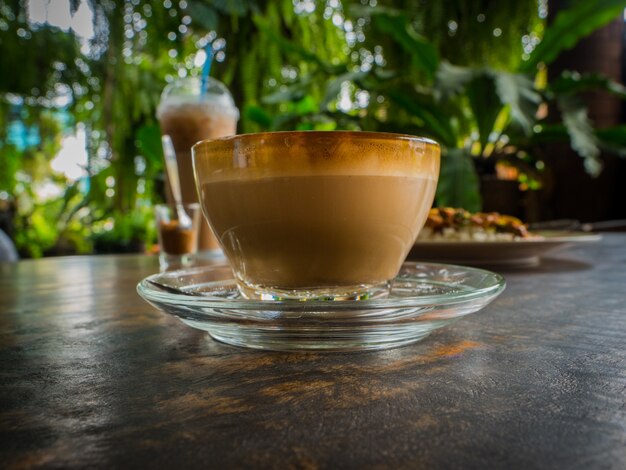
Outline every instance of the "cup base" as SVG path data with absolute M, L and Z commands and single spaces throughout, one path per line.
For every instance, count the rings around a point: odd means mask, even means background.
M 251 285 L 241 281 L 237 281 L 238 288 L 242 296 L 247 299 L 279 301 L 286 300 L 311 301 L 337 301 L 377 299 L 386 297 L 390 294 L 391 282 L 385 282 L 377 284 L 352 286 L 325 287 L 290 289 L 282 289 L 274 287 Z

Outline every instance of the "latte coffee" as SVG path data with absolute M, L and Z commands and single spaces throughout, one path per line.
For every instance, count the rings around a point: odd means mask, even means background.
M 243 294 L 249 297 L 315 299 L 363 298 L 396 275 L 425 221 L 434 197 L 439 167 L 439 146 L 431 141 L 407 136 L 358 132 L 289 132 L 245 135 L 198 144 L 194 148 L 194 164 L 203 210 L 231 265 Z

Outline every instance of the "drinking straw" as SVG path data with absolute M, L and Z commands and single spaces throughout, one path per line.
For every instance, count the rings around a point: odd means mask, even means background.
M 201 78 L 201 96 L 204 96 L 206 93 L 206 89 L 207 83 L 211 68 L 213 57 L 213 53 L 212 44 L 210 43 L 205 47 L 206 57 L 203 67 Z

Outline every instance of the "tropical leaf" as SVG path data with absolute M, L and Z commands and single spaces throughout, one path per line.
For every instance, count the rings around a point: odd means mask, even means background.
M 541 145 L 555 143 L 569 142 L 569 135 L 565 126 L 561 124 L 542 124 L 535 128 L 533 133 L 528 137 L 527 142 L 528 146 Z M 523 145 L 516 142 L 512 142 L 513 145 Z
M 389 9 L 384 9 L 376 10 L 372 9 L 372 20 L 374 27 L 383 33 L 392 37 L 412 58 L 412 62 L 417 69 L 425 72 L 428 78 L 434 78 L 439 62 L 439 57 L 436 49 L 434 45 L 417 33 L 409 21 L 408 17 L 403 13 Z
M 541 96 L 536 90 L 532 81 L 526 75 L 503 72 L 493 72 L 496 91 L 502 103 L 510 107 L 512 119 L 520 124 L 522 128 L 527 135 L 531 133 L 538 105 L 542 100 Z
M 472 212 L 479 211 L 482 205 L 480 193 L 480 187 L 478 177 L 475 169 L 473 160 L 467 149 L 448 149 L 442 156 L 440 176 L 437 188 L 436 199 L 436 203 L 441 206 L 460 207 Z
M 626 124 L 609 128 L 601 129 L 595 131 L 593 140 L 599 148 L 618 155 L 622 157 L 626 157 Z M 566 142 L 570 141 L 570 134 L 565 125 L 555 124 L 557 125 L 542 125 L 540 130 L 534 132 L 528 143 L 530 145 L 541 145 Z
M 443 111 L 441 106 L 437 103 L 431 95 L 420 93 L 409 88 L 397 88 L 388 90 L 388 97 L 397 105 L 422 122 L 423 127 L 427 128 L 432 136 L 440 143 L 448 147 L 454 147 L 457 143 L 456 135 L 450 121 L 450 117 Z
M 481 145 L 481 152 L 489 140 L 490 136 L 494 129 L 494 125 L 498 116 L 502 110 L 502 104 L 497 94 L 492 76 L 486 75 L 478 75 L 468 84 L 466 93 L 478 128 L 479 137 L 479 141 Z
M 599 130 L 596 131 L 596 135 L 602 148 L 624 157 L 626 156 L 626 125 L 622 125 Z
M 593 176 L 597 176 L 602 171 L 602 165 L 599 158 L 600 154 L 599 142 L 595 134 L 587 113 L 587 109 L 581 101 L 574 96 L 566 95 L 557 97 L 557 104 L 561 112 L 563 123 L 569 135 L 572 148 L 583 158 L 586 171 Z
M 626 87 L 601 74 L 597 73 L 579 74 L 581 73 L 570 71 L 564 71 L 561 75 L 552 81 L 547 88 L 548 91 L 555 94 L 571 94 L 597 90 L 602 91 L 606 91 L 617 95 L 621 98 L 626 98 Z
M 553 23 L 546 30 L 542 40 L 532 52 L 528 60 L 521 64 L 520 71 L 525 72 L 533 72 L 539 63 L 549 64 L 564 50 L 574 47 L 578 41 L 594 31 L 619 17 L 626 7 L 626 0 L 578 0 L 573 6 L 558 13 Z
M 474 78 L 480 71 L 476 69 L 453 65 L 446 61 L 442 61 L 437 69 L 436 76 L 435 88 L 443 97 L 461 92 Z
M 437 73 L 436 89 L 438 94 L 444 97 L 456 94 L 467 96 L 479 133 L 479 140 L 482 147 L 486 145 L 493 130 L 497 119 L 505 105 L 510 108 L 512 119 L 519 124 L 527 135 L 531 134 L 537 108 L 542 99 L 540 94 L 536 90 L 532 81 L 525 74 L 515 74 L 493 70 L 488 68 L 478 69 L 456 66 L 442 61 Z

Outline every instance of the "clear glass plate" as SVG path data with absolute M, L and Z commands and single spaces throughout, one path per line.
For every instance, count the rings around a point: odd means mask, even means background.
M 481 269 L 450 265 L 406 262 L 397 277 L 392 281 L 389 293 L 385 296 L 369 300 L 347 301 L 274 301 L 245 299 L 239 293 L 229 266 L 222 264 L 155 274 L 141 281 L 137 287 L 139 295 L 162 311 L 175 316 L 189 326 L 206 331 L 216 340 L 233 345 L 260 349 L 290 351 L 297 350 L 333 350 L 340 351 L 382 349 L 400 346 L 420 340 L 433 331 L 482 308 L 502 292 L 506 283 L 500 275 Z

